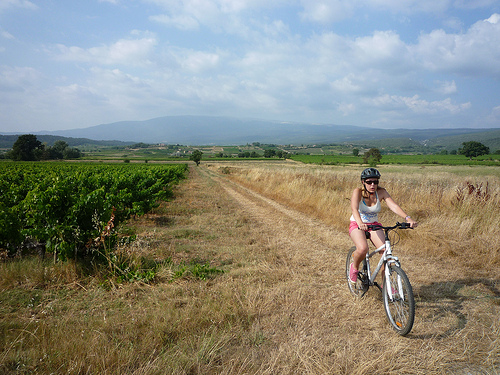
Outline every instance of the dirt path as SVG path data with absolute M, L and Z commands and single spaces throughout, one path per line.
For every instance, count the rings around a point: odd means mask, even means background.
M 277 280 L 263 285 L 258 297 L 261 301 L 260 311 L 266 311 L 259 320 L 263 334 L 269 340 L 266 354 L 280 364 L 284 358 L 310 373 L 344 372 L 351 373 L 499 373 L 499 324 L 493 320 L 500 312 L 498 301 L 498 285 L 484 278 L 473 279 L 455 272 L 456 278 L 452 280 L 438 277 L 430 281 L 428 275 L 418 274 L 418 270 L 425 269 L 431 274 L 443 267 L 454 268 L 453 264 L 440 264 L 435 261 L 408 256 L 403 264 L 414 287 L 417 303 L 417 314 L 413 331 L 407 338 L 401 338 L 392 332 L 386 320 L 379 292 L 373 288 L 361 302 L 352 298 L 347 289 L 344 274 L 345 254 L 351 243 L 346 233 L 338 233 L 323 223 L 265 197 L 228 179 L 223 175 L 202 167 L 197 170 L 203 179 L 218 184 L 227 195 L 233 199 L 239 209 L 264 227 L 275 258 L 262 260 L 261 271 L 278 275 Z M 265 373 L 283 372 L 283 367 L 272 368 L 268 360 Z
M 289 253 L 309 260 L 308 266 L 314 269 L 321 269 L 324 273 L 325 282 L 330 286 L 335 277 L 335 287 L 345 286 L 343 275 L 345 260 L 342 255 L 351 245 L 346 233 L 339 233 L 323 223 L 296 210 L 292 209 L 232 181 L 208 169 L 199 169 L 204 176 L 217 182 L 229 196 L 235 200 L 240 208 L 266 227 L 272 237 Z M 306 274 L 310 271 L 304 269 L 302 273 Z

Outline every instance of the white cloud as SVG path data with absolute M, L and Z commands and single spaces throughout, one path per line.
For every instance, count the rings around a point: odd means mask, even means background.
M 325 24 L 340 21 L 351 17 L 356 14 L 361 14 L 367 10 L 383 11 L 397 14 L 408 15 L 418 13 L 444 14 L 445 11 L 454 7 L 465 9 L 473 9 L 485 7 L 495 2 L 497 0 L 458 0 L 454 3 L 449 0 L 300 0 L 303 10 L 300 14 L 304 20 Z
M 6 9 L 11 8 L 21 8 L 25 9 L 34 10 L 38 9 L 38 6 L 32 2 L 27 0 L 1 0 L 0 3 L 0 12 Z
M 353 14 L 357 1 L 333 0 L 328 1 L 322 0 L 301 0 L 301 4 L 304 8 L 300 15 L 305 20 L 321 23 L 329 23 L 334 22 L 348 18 Z
M 152 16 L 149 18 L 153 21 L 164 24 L 167 26 L 176 28 L 182 30 L 195 30 L 199 28 L 199 24 L 196 18 L 186 14 L 182 15 L 171 16 L 163 14 L 159 15 Z
M 396 13 L 401 13 L 406 14 L 423 12 L 424 13 L 440 13 L 449 8 L 450 6 L 450 0 L 363 0 L 364 6 L 368 6 L 374 9 L 381 9 Z
M 494 107 L 484 121 L 478 122 L 481 127 L 488 126 L 497 126 L 500 122 L 500 105 L 495 107 Z
M 344 116 L 350 115 L 356 111 L 356 107 L 355 104 L 351 103 L 339 103 L 337 107 L 338 109 L 342 114 Z
M 466 9 L 470 10 L 475 9 L 487 7 L 493 5 L 498 1 L 496 0 L 455 0 L 453 4 L 456 8 L 462 9 Z
M 1 30 L 3 31 L 0 31 L 0 36 L 5 39 L 12 40 L 16 38 L 11 34 L 9 32 L 5 31 Z
M 75 46 L 68 47 L 59 43 L 56 47 L 58 52 L 57 59 L 65 61 L 70 61 L 109 65 L 119 64 L 122 65 L 144 65 L 149 63 L 148 59 L 154 47 L 157 43 L 156 39 L 152 36 L 148 36 L 141 39 L 122 39 L 110 45 L 104 45 L 97 47 L 93 47 L 86 49 Z
M 441 101 L 428 101 L 419 97 L 419 95 L 415 95 L 411 97 L 407 97 L 395 95 L 389 95 L 385 94 L 374 98 L 366 98 L 366 103 L 385 111 L 390 111 L 407 108 L 412 112 L 419 114 L 435 114 L 439 112 L 447 112 L 454 114 L 465 111 L 471 107 L 471 103 L 453 104 L 450 98 L 445 99 Z
M 463 34 L 449 34 L 442 30 L 435 30 L 428 34 L 424 34 L 419 37 L 419 41 L 414 50 L 418 55 L 424 67 L 431 70 L 454 72 L 469 75 L 487 75 L 491 74 L 498 77 L 500 73 L 500 29 L 499 14 L 494 14 L 489 19 L 475 23 Z
M 494 13 L 496 14 L 493 14 L 490 18 L 489 17 L 486 21 L 493 24 L 498 24 L 500 21 L 500 14 Z
M 341 93 L 355 93 L 360 91 L 361 87 L 360 88 L 360 83 L 354 81 L 358 81 L 357 77 L 353 74 L 349 74 L 345 76 L 335 80 L 336 81 L 332 82 L 331 87 L 335 90 Z
M 151 19 L 160 22 L 164 23 L 170 26 L 177 27 L 181 29 L 192 29 L 195 25 L 200 24 L 211 26 L 223 25 L 223 11 L 219 3 L 215 1 L 205 0 L 187 0 L 183 1 L 179 0 L 168 1 L 160 0 L 151 0 L 151 2 L 155 3 L 165 10 L 168 13 L 157 16 L 152 16 Z M 224 23 L 228 23 L 226 19 Z
M 199 51 L 195 51 L 181 58 L 181 66 L 186 69 L 192 72 L 198 73 L 203 71 L 209 69 L 216 67 L 219 61 L 219 55 L 211 53 L 207 53 Z
M 41 78 L 41 74 L 33 68 L 29 67 L 18 67 L 0 66 L 0 92 L 24 92 L 28 90 L 37 84 Z
M 390 69 L 394 68 L 395 63 L 399 64 L 409 58 L 409 49 L 401 40 L 398 34 L 392 31 L 375 31 L 372 36 L 358 38 L 354 41 L 353 50 L 361 62 L 365 62 L 367 65 L 381 67 L 385 67 Z
M 435 90 L 439 93 L 446 95 L 453 94 L 457 92 L 457 87 L 455 82 L 454 80 L 452 81 L 436 81 L 437 89 Z

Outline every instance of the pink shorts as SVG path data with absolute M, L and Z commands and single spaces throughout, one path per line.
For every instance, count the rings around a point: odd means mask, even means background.
M 358 225 L 356 221 L 350 221 L 349 229 L 349 233 L 350 235 L 352 231 L 356 229 L 359 229 Z M 366 223 L 364 224 L 380 225 L 382 225 L 378 222 L 374 222 L 370 223 Z M 371 231 L 370 229 L 367 231 Z

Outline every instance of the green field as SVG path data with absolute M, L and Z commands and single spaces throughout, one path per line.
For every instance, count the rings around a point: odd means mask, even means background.
M 411 164 L 434 165 L 469 165 L 492 166 L 500 166 L 500 155 L 486 155 L 474 158 L 471 160 L 462 155 L 400 155 L 392 154 L 390 155 L 383 155 L 379 165 L 390 164 Z M 290 159 L 306 163 L 331 165 L 340 164 L 363 164 L 363 159 L 361 156 L 345 155 L 292 155 Z

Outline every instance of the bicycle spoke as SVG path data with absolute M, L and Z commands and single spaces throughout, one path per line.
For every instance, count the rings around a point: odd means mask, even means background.
M 390 272 L 389 279 L 389 285 L 384 285 L 383 296 L 386 313 L 388 319 L 392 326 L 400 335 L 405 335 L 411 331 L 414 319 L 414 300 L 411 286 L 407 277 L 403 270 L 395 266 L 390 266 L 386 272 Z M 394 292 L 391 298 L 389 297 L 388 288 Z

